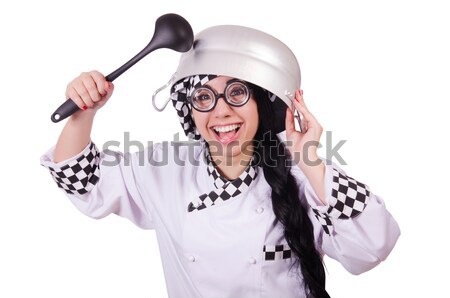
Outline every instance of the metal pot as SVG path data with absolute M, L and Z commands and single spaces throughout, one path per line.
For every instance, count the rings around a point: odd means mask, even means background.
M 298 61 L 292 51 L 282 42 L 276 38 L 264 32 L 247 27 L 232 25 L 222 25 L 208 28 L 195 35 L 193 47 L 189 51 L 182 54 L 178 67 L 171 81 L 171 85 L 186 77 L 198 74 L 212 74 L 228 76 L 247 81 L 259 86 L 273 93 L 290 107 L 292 107 L 291 99 L 295 94 L 295 90 L 300 89 L 301 77 Z

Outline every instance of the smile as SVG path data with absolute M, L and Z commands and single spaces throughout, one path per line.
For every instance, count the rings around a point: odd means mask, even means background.
M 215 126 L 213 127 L 214 131 L 218 133 L 223 132 L 228 132 L 239 129 L 241 125 L 239 124 L 231 124 L 233 125 L 219 126 Z
M 225 144 L 229 143 L 237 139 L 239 133 L 238 133 L 240 129 L 242 124 L 236 124 L 238 123 L 234 124 L 217 126 L 213 126 L 212 129 L 214 132 L 216 138 L 220 143 Z

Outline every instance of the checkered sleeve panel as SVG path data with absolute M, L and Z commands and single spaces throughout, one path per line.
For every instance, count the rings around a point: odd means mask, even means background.
M 333 219 L 349 219 L 357 216 L 364 210 L 367 205 L 368 200 L 370 196 L 370 190 L 368 186 L 350 177 L 333 167 L 333 174 L 331 188 L 331 196 L 335 199 L 335 203 L 331 203 L 325 214 L 314 208 L 313 209 L 314 214 L 327 234 L 332 235 L 334 230 L 333 225 Z
M 90 191 L 99 180 L 99 170 L 100 152 L 92 141 L 79 156 L 60 166 L 47 166 L 56 184 L 68 194 L 84 194 Z

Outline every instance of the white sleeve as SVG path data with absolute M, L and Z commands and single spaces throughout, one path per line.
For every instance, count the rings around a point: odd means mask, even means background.
M 371 269 L 386 259 L 393 248 L 400 234 L 399 225 L 388 211 L 382 198 L 372 193 L 367 185 L 356 180 L 349 176 L 335 164 L 323 159 L 325 165 L 325 191 L 327 204 L 323 205 L 305 176 L 298 166 L 294 165 L 291 170 L 293 174 L 301 184 L 300 194 L 307 202 L 311 208 L 308 212 L 314 227 L 316 239 L 323 253 L 338 261 L 352 274 L 360 274 Z
M 100 152 L 92 141 L 80 153 L 73 157 L 57 163 L 53 163 L 54 147 L 47 151 L 41 158 L 41 165 L 48 169 L 57 185 L 64 190 L 67 196 L 80 211 L 90 217 L 98 219 L 113 213 L 129 219 L 138 226 L 145 229 L 153 229 L 153 223 L 148 202 L 144 200 L 139 187 L 139 162 L 137 154 L 128 154 L 107 150 Z

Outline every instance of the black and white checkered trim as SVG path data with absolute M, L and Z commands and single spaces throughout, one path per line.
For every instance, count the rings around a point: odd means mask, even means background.
M 315 216 L 321 225 L 325 233 L 329 235 L 332 235 L 334 231 L 334 229 L 332 221 L 330 217 L 327 213 L 322 213 L 316 209 L 314 208 L 312 208 L 313 211 Z
M 57 184 L 59 188 L 61 188 L 70 194 L 78 193 L 79 194 L 88 193 L 99 180 L 99 159 L 100 153 L 94 143 L 92 141 L 90 145 L 75 159 L 70 161 L 66 164 L 59 168 L 49 166 L 48 168 L 54 180 Z
M 333 168 L 333 173 L 332 196 L 338 200 L 335 205 L 329 208 L 328 212 L 331 217 L 335 218 L 346 219 L 354 217 L 360 214 L 366 207 L 368 199 L 370 196 L 370 191 L 368 186 L 338 171 L 337 169 Z
M 263 249 L 264 255 L 264 260 L 267 261 L 273 261 L 291 258 L 292 254 L 291 248 L 286 244 L 281 244 L 279 245 L 264 245 Z
M 187 99 L 191 94 L 194 88 L 205 85 L 209 81 L 217 77 L 217 75 L 195 75 L 183 79 L 179 81 L 174 84 L 171 91 L 171 95 L 172 103 L 176 110 L 179 117 L 180 122 L 185 133 L 187 137 L 193 139 L 198 140 L 202 138 L 196 127 L 193 119 L 191 115 L 191 110 L 192 108 Z
M 342 173 L 335 168 L 333 168 L 333 175 L 331 195 L 336 199 L 336 203 L 335 203 L 329 207 L 326 213 L 323 213 L 314 208 L 313 209 L 315 215 L 321 224 L 325 232 L 330 235 L 332 234 L 334 230 L 332 222 L 332 218 L 343 219 L 347 219 L 352 218 L 360 214 L 364 210 L 367 205 L 368 200 L 370 196 L 370 190 L 368 186 L 343 173 Z
M 255 157 L 253 157 L 249 164 L 242 174 L 237 178 L 235 180 L 229 181 L 221 177 L 211 160 L 211 159 L 207 149 L 205 152 L 208 164 L 207 171 L 210 177 L 214 178 L 214 185 L 216 189 L 206 194 L 207 193 L 201 195 L 195 200 L 189 203 L 188 208 L 188 212 L 191 212 L 195 210 L 201 210 L 214 205 L 222 203 L 231 198 L 239 195 L 247 190 L 252 182 L 257 177 L 258 169 L 257 162 Z

